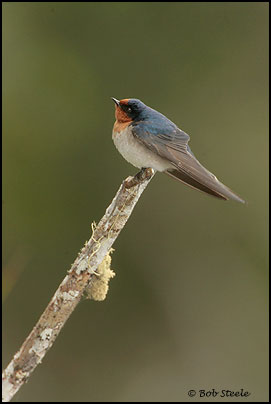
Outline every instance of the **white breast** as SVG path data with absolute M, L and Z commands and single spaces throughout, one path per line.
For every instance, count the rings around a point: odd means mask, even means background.
M 149 150 L 136 139 L 131 132 L 131 129 L 128 125 L 123 131 L 119 132 L 113 132 L 112 138 L 116 147 L 122 156 L 130 163 L 136 167 L 140 168 L 147 167 L 153 168 L 155 170 L 160 171 L 164 171 L 173 166 L 166 160 L 157 155 L 153 152 Z

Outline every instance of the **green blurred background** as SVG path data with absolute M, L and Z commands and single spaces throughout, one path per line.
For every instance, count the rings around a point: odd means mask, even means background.
M 166 115 L 191 136 L 190 146 L 199 160 L 221 180 L 248 201 L 247 205 L 217 200 L 187 187 L 162 174 L 157 174 L 142 196 L 132 216 L 115 244 L 112 266 L 116 273 L 105 302 L 82 301 L 70 318 L 48 354 L 13 401 L 201 401 L 198 397 L 189 400 L 187 393 L 189 389 L 245 389 L 251 393 L 250 402 L 267 400 L 268 150 L 268 3 L 56 3 L 7 3 L 3 4 L 3 295 L 3 367 L 7 364 L 31 330 L 91 232 L 90 223 L 100 219 L 123 179 L 137 171 L 119 155 L 112 142 L 111 133 L 114 120 L 114 106 L 111 98 L 138 98 Z

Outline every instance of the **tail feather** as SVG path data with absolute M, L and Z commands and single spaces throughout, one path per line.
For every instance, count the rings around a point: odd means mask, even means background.
M 220 182 L 214 177 L 213 181 L 212 181 L 207 185 L 205 180 L 205 184 L 188 175 L 186 172 L 175 169 L 170 169 L 164 172 L 174 178 L 188 185 L 193 188 L 197 189 L 208 194 L 216 197 L 220 199 L 227 200 L 232 199 L 244 203 L 244 201 L 237 195 L 227 187 Z

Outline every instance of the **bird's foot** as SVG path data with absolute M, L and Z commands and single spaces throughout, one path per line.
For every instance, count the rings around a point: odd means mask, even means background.
M 125 189 L 126 188 L 131 188 L 146 180 L 149 180 L 154 174 L 154 170 L 151 168 L 142 168 L 136 175 L 132 177 L 128 177 L 124 182 Z

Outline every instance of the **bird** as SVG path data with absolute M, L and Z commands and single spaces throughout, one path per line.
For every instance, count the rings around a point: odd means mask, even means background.
M 243 203 L 246 202 L 229 188 L 221 182 L 199 162 L 191 150 L 188 143 L 191 137 L 183 131 L 163 114 L 148 106 L 138 99 L 132 98 L 128 98 L 119 100 L 115 98 L 111 97 L 115 104 L 115 116 L 116 120 L 113 127 L 112 138 L 117 149 L 127 162 L 140 169 L 151 168 L 156 172 L 162 172 L 196 189 L 220 199 L 225 200 L 231 199 Z

